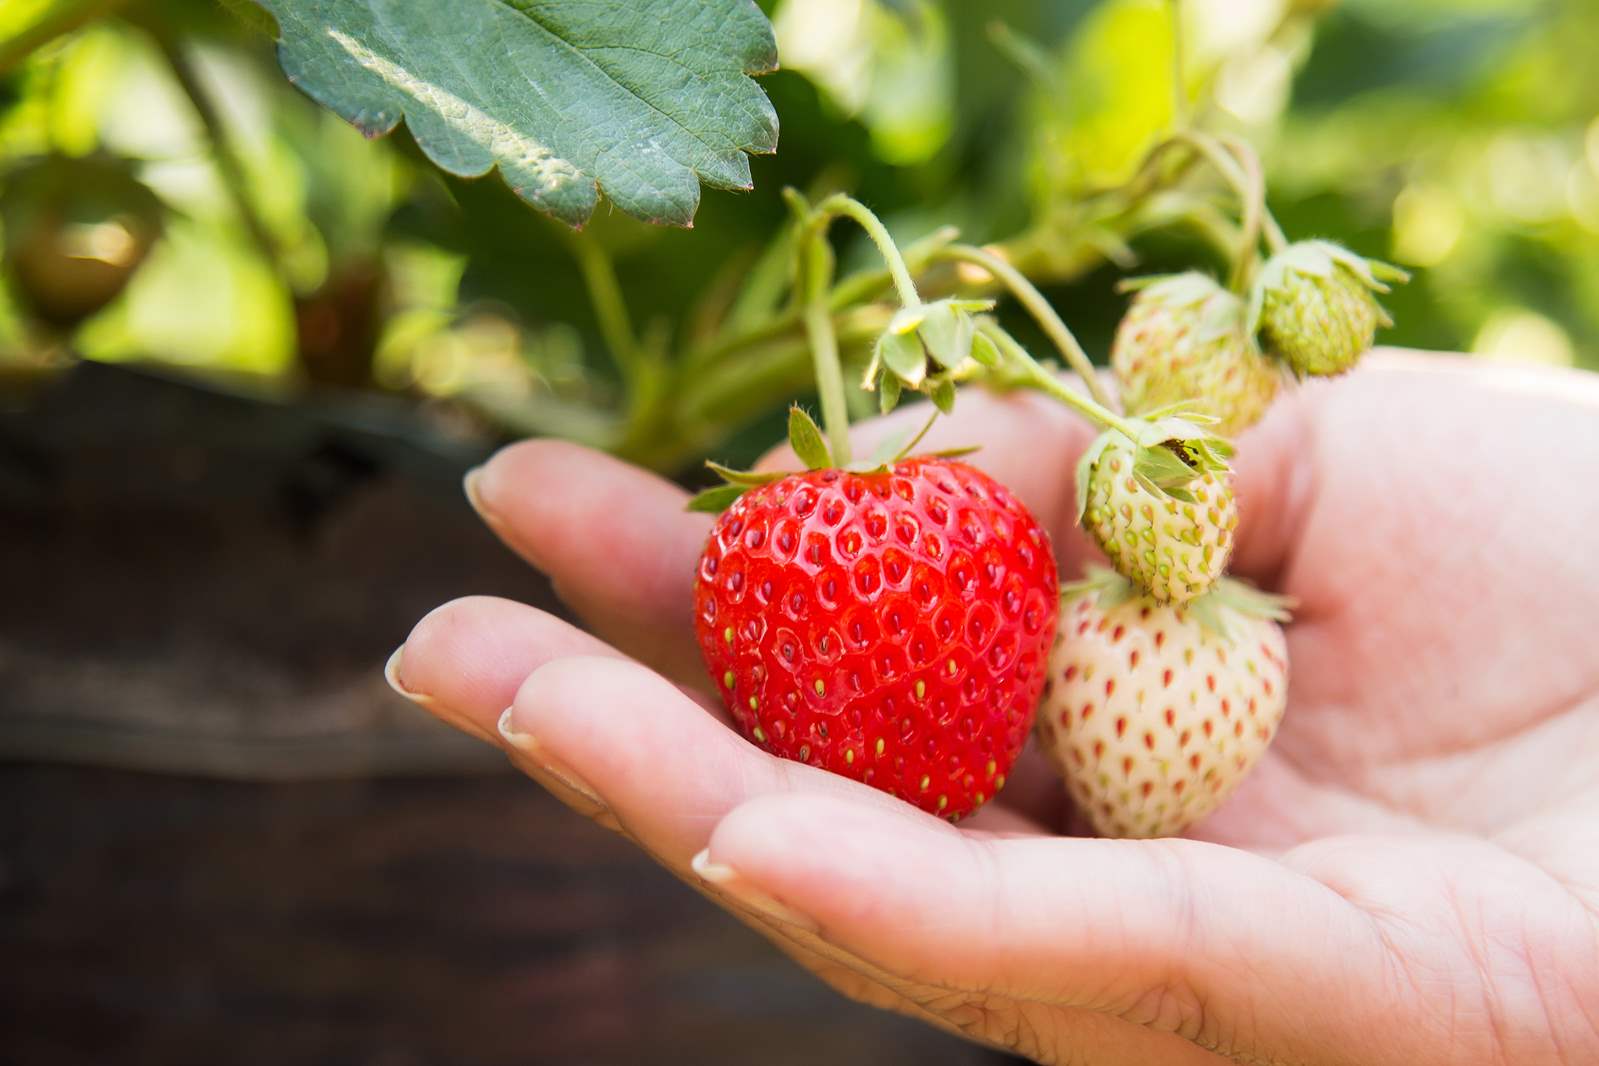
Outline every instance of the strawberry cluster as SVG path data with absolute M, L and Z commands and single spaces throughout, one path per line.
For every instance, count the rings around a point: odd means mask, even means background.
M 719 513 L 695 580 L 696 634 L 711 678 L 739 729 L 768 751 L 862 781 L 945 818 L 962 818 L 994 797 L 1034 729 L 1078 809 L 1106 836 L 1175 835 L 1223 803 L 1268 747 L 1287 707 L 1287 603 L 1226 576 L 1239 515 L 1230 465 L 1233 436 L 1255 423 L 1292 379 L 1348 371 L 1388 320 L 1374 296 L 1403 274 L 1323 241 L 1288 242 L 1265 209 L 1263 186 L 1234 178 L 1259 169 L 1245 149 L 1186 130 L 1172 138 L 1211 160 L 1239 191 L 1243 235 L 1226 286 L 1197 271 L 1140 281 L 1109 355 L 1119 400 L 1110 395 L 1066 326 L 1026 278 L 998 255 L 942 237 L 927 257 L 979 268 L 1017 297 L 1079 375 L 1079 389 L 1040 364 L 992 317 L 993 300 L 949 297 L 924 303 L 909 268 L 880 222 L 860 203 L 838 195 L 812 207 L 794 192 L 796 297 L 814 351 L 824 427 L 794 407 L 788 437 L 804 471 L 773 474 L 711 466 L 726 482 L 695 497 L 694 507 Z M 956 384 L 975 379 L 1042 390 L 1101 428 L 1075 470 L 1078 521 L 1111 563 L 1060 589 L 1048 534 L 1007 488 L 948 453 L 915 455 L 918 440 L 889 442 L 864 462 L 851 462 L 842 369 L 829 306 L 833 257 L 823 233 L 836 216 L 860 222 L 883 253 L 900 304 L 872 348 L 861 385 L 886 413 L 911 391 L 929 398 L 936 418 L 955 404 Z M 1272 254 L 1257 268 L 1262 231 Z

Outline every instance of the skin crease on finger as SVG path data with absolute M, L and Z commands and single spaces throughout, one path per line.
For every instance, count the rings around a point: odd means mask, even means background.
M 1390 958 L 1379 985 L 1388 1015 L 1357 1025 L 1348 1051 L 1399 1026 L 1404 1035 L 1357 1059 L 1225 1040 L 1238 1061 L 1332 1062 L 1487 1061 L 1548 1062 L 1551 1033 L 1566 1061 L 1599 1061 L 1594 947 L 1599 880 L 1598 667 L 1582 640 L 1599 588 L 1585 553 L 1566 550 L 1599 524 L 1599 492 L 1548 458 L 1599 455 L 1599 401 L 1592 381 L 1572 375 L 1490 369 L 1446 360 L 1386 357 L 1350 377 L 1292 392 L 1240 445 L 1238 475 L 1245 516 L 1236 562 L 1240 571 L 1298 595 L 1291 708 L 1278 744 L 1235 799 L 1194 834 L 1278 858 L 1287 870 L 1325 885 L 1361 913 Z M 513 688 L 542 662 L 593 653 L 546 615 L 499 601 L 463 601 L 443 625 L 420 626 L 404 651 L 403 682 L 474 704 L 451 711 L 493 721 Z M 1007 479 L 1042 519 L 1069 531 L 1070 475 L 1070 455 L 1089 435 L 1033 401 L 969 396 L 937 432 L 989 443 L 975 461 Z M 625 616 L 687 591 L 671 557 L 653 550 L 600 573 L 579 536 L 592 511 L 522 513 L 491 496 L 485 502 L 522 517 L 496 522 L 529 558 L 542 558 L 573 601 Z M 568 449 L 559 468 L 544 463 L 561 445 L 528 445 L 501 454 L 488 469 L 514 457 L 511 484 L 539 484 L 559 499 L 570 480 L 596 482 L 577 500 L 591 507 L 643 480 L 657 485 L 635 509 L 650 530 L 686 529 L 678 490 L 596 456 Z M 641 822 L 639 843 L 661 858 L 659 830 L 677 825 L 678 853 L 700 845 L 753 794 L 717 785 L 761 779 L 741 760 L 701 762 L 704 745 L 688 747 L 681 779 L 711 790 L 670 823 Z M 1047 1021 L 1030 1005 L 1026 1025 L 990 1005 L 960 1009 L 999 1026 L 980 1038 L 1009 1046 Z M 1104 1048 L 1101 1058 L 1077 1058 L 1067 1025 L 1063 1045 L 1033 1053 L 1058 1062 L 1182 1061 Z M 547 727 L 551 748 L 569 756 L 562 724 L 589 703 L 574 689 Z M 607 797 L 629 780 L 615 763 L 584 768 Z M 966 833 L 971 840 L 1038 840 L 1026 818 L 994 826 L 1005 838 Z M 1064 576 L 1088 557 L 1080 539 L 1057 537 Z M 1306 992 L 1289 981 L 1277 1006 L 1303 1011 Z M 1421 1046 L 1410 1060 L 1392 1057 L 1413 1035 L 1448 1041 Z M 780 792 L 798 803 L 812 782 L 795 777 Z M 1558 661 L 1532 675 L 1520 667 L 1553 652 Z M 912 1002 L 952 1005 L 911 985 Z M 1406 507 L 1425 507 L 1438 522 L 1406 518 Z M 1331 1014 L 1336 996 L 1311 997 Z M 1527 612 L 1520 625 L 1504 617 L 1514 607 Z M 765 755 L 738 741 L 729 752 Z M 651 700 L 681 699 L 669 686 Z M 1374 588 L 1384 609 L 1373 623 Z M 569 553 L 551 555 L 547 536 Z M 656 629 L 656 649 L 673 640 Z M 496 642 L 493 629 L 520 635 Z

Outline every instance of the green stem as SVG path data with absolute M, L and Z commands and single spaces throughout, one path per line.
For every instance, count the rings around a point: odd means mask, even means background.
M 1005 286 L 1027 310 L 1083 382 L 1096 402 L 1107 409 L 1115 408 L 1114 402 L 1104 387 L 1092 362 L 1068 327 L 1040 292 L 1024 275 L 1003 259 L 983 249 L 971 245 L 953 244 L 939 253 L 940 257 L 972 264 L 982 268 Z
M 1280 252 L 1289 244 L 1288 239 L 1266 203 L 1264 176 L 1258 154 L 1248 143 L 1237 137 L 1223 136 L 1218 139 L 1238 161 L 1252 181 L 1259 181 L 1259 214 L 1267 245 L 1273 253 Z
M 612 353 L 624 383 L 632 391 L 641 375 L 648 357 L 635 338 L 629 314 L 609 255 L 593 238 L 571 233 L 568 243 L 580 271 L 604 341 Z
M 197 70 L 166 25 L 156 24 L 147 27 L 178 85 L 190 103 L 210 143 L 213 160 L 223 186 L 260 257 L 280 280 L 287 277 L 276 242 L 252 199 L 244 166 L 232 146 L 222 117 L 202 84 Z
M 1027 383 L 1065 404 L 1099 427 L 1117 430 L 1132 440 L 1137 440 L 1137 430 L 1130 422 L 1089 397 L 1069 387 L 1036 361 L 1017 341 L 995 323 L 986 320 L 979 322 L 978 329 L 991 339 L 1000 351 L 1023 369 Z
M 1248 162 L 1242 162 L 1218 140 L 1198 130 L 1188 129 L 1175 132 L 1172 139 L 1188 145 L 1206 159 L 1235 191 L 1242 207 L 1242 237 L 1234 255 L 1229 285 L 1236 291 L 1241 291 L 1252 275 L 1265 208 L 1264 197 L 1264 182 L 1258 162 L 1252 151 L 1248 152 Z
M 870 236 L 888 267 L 901 303 L 907 308 L 918 308 L 922 302 L 905 261 L 888 231 L 879 218 L 862 203 L 844 194 L 835 194 L 822 201 L 815 209 L 815 216 L 823 221 L 833 216 L 848 217 L 860 225 Z
M 0 75 L 5 75 L 39 49 L 59 38 L 113 13 L 127 4 L 130 0 L 87 0 L 75 6 L 67 6 L 54 11 L 38 22 L 0 45 Z
M 829 298 L 832 276 L 832 254 L 825 237 L 826 216 L 815 215 L 802 234 L 800 277 L 804 323 L 811 350 L 823 422 L 835 465 L 846 466 L 851 460 L 849 421 L 841 363 Z

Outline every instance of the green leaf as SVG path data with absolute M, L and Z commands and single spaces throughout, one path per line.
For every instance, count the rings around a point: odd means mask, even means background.
M 956 395 L 956 389 L 953 381 L 946 377 L 942 377 L 935 382 L 930 395 L 934 406 L 943 414 L 950 414 L 954 406 Z
M 748 154 L 775 151 L 779 123 L 771 104 L 749 75 L 775 70 L 777 59 L 771 26 L 752 0 L 638 0 L 625 4 L 543 0 L 262 0 L 281 27 L 279 55 L 285 73 L 297 86 L 371 136 L 389 133 L 403 118 L 423 151 L 443 169 L 460 176 L 479 176 L 497 165 L 509 186 L 528 203 L 576 227 L 590 218 L 600 190 L 627 214 L 652 222 L 690 226 L 699 201 L 699 181 L 718 188 L 751 188 Z
M 830 450 L 821 429 L 805 410 L 797 405 L 790 408 L 788 428 L 790 443 L 797 456 L 807 469 L 816 470 L 834 466 Z
M 723 484 L 703 490 L 690 499 L 686 506 L 687 511 L 705 513 L 719 513 L 723 511 L 748 490 L 747 486 L 732 484 Z

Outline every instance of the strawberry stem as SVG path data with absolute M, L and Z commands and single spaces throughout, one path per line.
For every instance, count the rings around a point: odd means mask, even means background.
M 825 237 L 825 220 L 818 221 L 814 216 L 809 225 L 802 229 L 799 269 L 799 281 L 802 288 L 803 321 L 811 349 L 823 423 L 834 463 L 842 468 L 851 462 L 849 421 L 840 356 L 829 300 L 832 276 L 832 254 Z
M 877 216 L 861 202 L 844 194 L 834 194 L 817 205 L 813 213 L 823 227 L 831 217 L 841 216 L 850 218 L 862 227 L 873 241 L 888 267 L 902 305 L 912 309 L 921 306 L 921 300 L 906 263 L 888 230 Z
M 964 244 L 953 244 L 937 252 L 937 257 L 973 264 L 981 268 L 1008 288 L 1034 319 L 1083 382 L 1095 401 L 1104 408 L 1110 409 L 1116 406 L 1102 384 L 1090 359 L 1071 331 L 1040 292 L 1023 274 L 1002 258 L 984 249 Z
M 1138 431 L 1131 423 L 1094 399 L 1069 387 L 1039 363 L 1007 332 L 991 319 L 981 319 L 978 324 L 977 329 L 994 342 L 1001 353 L 1017 364 L 1024 374 L 1024 382 L 1062 402 L 1100 428 L 1115 429 L 1132 441 L 1138 441 Z

